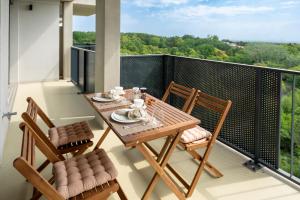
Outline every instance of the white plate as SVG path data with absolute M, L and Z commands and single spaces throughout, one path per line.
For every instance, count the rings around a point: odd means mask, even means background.
M 127 116 L 116 114 L 114 111 L 111 115 L 111 117 L 114 121 L 122 123 L 133 123 L 141 121 L 141 119 L 137 119 L 133 120 L 129 119 Z M 121 109 L 125 111 L 126 113 L 126 111 L 130 111 L 133 109 Z
M 121 98 L 120 96 L 113 98 L 106 98 L 95 96 L 93 97 L 92 98 L 92 99 L 98 102 L 111 102 L 117 100 Z

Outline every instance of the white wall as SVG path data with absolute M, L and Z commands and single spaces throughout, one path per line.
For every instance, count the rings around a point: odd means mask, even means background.
M 13 5 L 11 6 L 10 7 L 10 76 L 10 84 L 18 84 L 19 80 L 19 58 L 18 60 L 19 52 L 19 1 L 14 1 Z
M 12 70 L 19 74 L 17 77 L 19 82 L 32 82 L 56 80 L 59 80 L 59 4 L 59 0 L 45 0 L 41 1 L 21 0 L 18 2 L 14 1 L 11 9 L 16 14 L 15 18 L 11 23 L 11 27 L 19 33 L 11 33 L 11 48 L 12 46 L 11 58 Z M 31 3 L 33 6 L 33 10 L 29 10 L 28 7 Z
M 8 104 L 7 94 L 8 94 L 8 43 L 8 39 L 9 17 L 9 5 L 7 0 L 1 0 L 0 3 L 0 163 L 1 163 L 6 135 L 8 126 L 8 122 L 7 118 L 2 119 L 2 115 L 7 112 Z

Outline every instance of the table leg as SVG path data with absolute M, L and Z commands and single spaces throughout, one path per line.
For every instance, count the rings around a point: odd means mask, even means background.
M 160 163 L 165 153 L 171 142 L 172 138 L 171 136 L 168 136 L 165 143 L 164 143 L 163 147 L 160 152 L 157 158 L 157 162 Z
M 179 132 L 172 141 L 166 152 L 162 157 L 162 161 L 159 165 L 158 161 L 153 158 L 148 151 L 144 145 L 145 144 L 141 144 L 137 145 L 137 149 L 141 152 L 156 171 L 156 172 L 152 179 L 143 196 L 142 199 L 145 200 L 149 199 L 150 196 L 159 180 L 159 178 L 163 178 L 162 179 L 165 183 L 174 193 L 179 199 L 185 199 L 185 196 L 177 187 L 168 176 L 164 170 L 169 160 L 177 145 L 182 134 L 182 132 Z
M 105 131 L 97 143 L 94 149 L 94 150 L 99 148 L 100 146 L 103 142 L 107 136 L 111 129 L 110 127 L 107 127 Z

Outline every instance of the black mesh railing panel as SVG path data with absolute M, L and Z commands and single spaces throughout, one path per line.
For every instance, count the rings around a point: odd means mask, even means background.
M 256 72 L 254 68 L 245 67 L 238 65 L 200 60 L 177 57 L 174 57 L 175 61 L 174 70 L 174 82 L 199 89 L 204 92 L 223 99 L 230 99 L 233 103 L 230 113 L 220 134 L 219 139 L 235 147 L 244 151 L 248 156 L 253 157 L 254 153 L 255 134 L 255 119 L 256 105 L 255 107 L 256 95 L 255 89 L 256 83 Z M 201 120 L 204 127 L 212 131 L 214 128 L 218 115 L 215 113 L 199 108 L 192 113 Z
M 257 159 L 269 166 L 274 168 L 278 167 L 279 152 L 278 152 L 280 113 L 279 115 L 280 105 L 280 72 L 269 69 L 262 70 L 254 67 L 236 64 L 194 59 L 179 57 L 173 57 L 174 61 L 165 63 L 169 69 L 173 64 L 174 80 L 175 82 L 183 85 L 196 88 L 211 95 L 224 99 L 230 99 L 233 103 L 231 110 L 220 134 L 219 139 L 234 148 L 255 159 Z M 201 120 L 201 125 L 212 132 L 219 116 L 215 113 L 202 108 L 196 108 L 192 114 Z M 170 101 L 177 107 L 182 106 L 182 102 L 175 99 Z M 260 76 L 256 75 L 260 72 Z
M 126 56 L 121 58 L 121 85 L 126 88 L 139 87 L 147 87 L 149 93 L 156 97 L 161 98 L 164 90 L 163 61 L 163 56 Z
M 79 87 L 81 91 L 85 91 L 86 90 L 86 86 L 85 82 L 86 84 L 85 69 L 85 54 L 84 50 L 79 50 L 78 55 L 78 75 L 79 73 L 78 78 L 78 87 Z
M 279 138 L 280 116 L 279 110 L 280 106 L 280 92 L 281 75 L 279 72 L 267 70 L 262 70 L 261 75 L 261 108 L 260 110 L 261 114 L 260 119 L 261 117 L 261 123 L 260 128 L 261 126 L 259 137 L 259 157 L 261 160 L 266 162 L 274 168 L 277 169 L 279 165 L 279 161 L 278 157 L 279 153 Z
M 77 85 L 79 80 L 78 79 L 79 72 L 77 71 L 79 70 L 78 67 L 78 62 L 79 50 L 75 48 L 71 48 L 71 79 L 73 83 Z
M 85 92 L 90 93 L 95 91 L 95 52 L 91 51 L 85 51 L 85 86 Z

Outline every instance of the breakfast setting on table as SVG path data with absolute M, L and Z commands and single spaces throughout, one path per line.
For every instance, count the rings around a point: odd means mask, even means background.
M 156 99 L 147 94 L 147 88 L 143 87 L 133 87 L 132 89 L 124 90 L 123 87 L 118 86 L 113 89 L 107 92 L 103 93 L 98 93 L 92 94 L 91 100 L 93 101 L 94 105 L 96 104 L 97 108 L 102 111 L 102 115 L 109 119 L 111 119 L 110 123 L 114 123 L 114 128 L 118 130 L 123 129 L 117 132 L 122 132 L 122 135 L 127 135 L 149 129 L 158 127 L 162 125 L 164 117 L 164 112 L 158 107 L 154 107 L 153 109 L 149 109 L 149 107 L 155 104 Z

